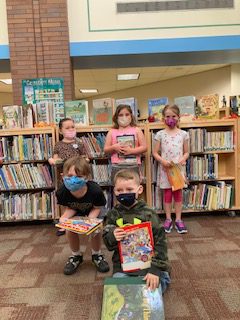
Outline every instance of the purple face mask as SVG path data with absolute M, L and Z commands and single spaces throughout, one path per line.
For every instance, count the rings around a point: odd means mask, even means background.
M 166 125 L 170 127 L 170 128 L 174 128 L 177 124 L 177 120 L 173 118 L 169 118 L 165 119 L 165 121 Z

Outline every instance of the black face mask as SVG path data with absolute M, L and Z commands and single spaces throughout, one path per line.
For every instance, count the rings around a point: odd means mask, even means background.
M 127 207 L 131 207 L 135 202 L 136 198 L 136 193 L 123 193 L 116 196 L 116 199 L 123 205 Z

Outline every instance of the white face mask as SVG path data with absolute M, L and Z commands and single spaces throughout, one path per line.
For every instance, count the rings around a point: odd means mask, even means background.
M 128 126 L 131 122 L 131 118 L 123 116 L 124 117 L 119 117 L 118 119 L 118 123 L 119 125 L 124 127 Z

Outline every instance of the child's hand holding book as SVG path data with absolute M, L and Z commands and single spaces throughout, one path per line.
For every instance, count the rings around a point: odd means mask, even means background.
M 123 240 L 126 235 L 127 235 L 126 231 L 122 228 L 116 228 L 113 233 L 117 241 L 119 241 Z
M 147 281 L 146 282 L 146 284 L 147 288 L 148 288 L 152 291 L 153 291 L 159 287 L 159 277 L 156 275 L 149 273 L 147 273 L 143 280 Z

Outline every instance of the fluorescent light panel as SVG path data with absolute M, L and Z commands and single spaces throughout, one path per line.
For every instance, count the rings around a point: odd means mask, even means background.
M 80 89 L 79 91 L 82 93 L 98 93 L 98 90 L 96 89 Z
M 117 80 L 137 80 L 139 79 L 139 75 L 141 74 L 138 73 L 136 74 L 118 74 L 117 76 Z
M 11 85 L 12 83 L 12 79 L 0 79 L 0 81 L 4 83 L 4 84 Z

